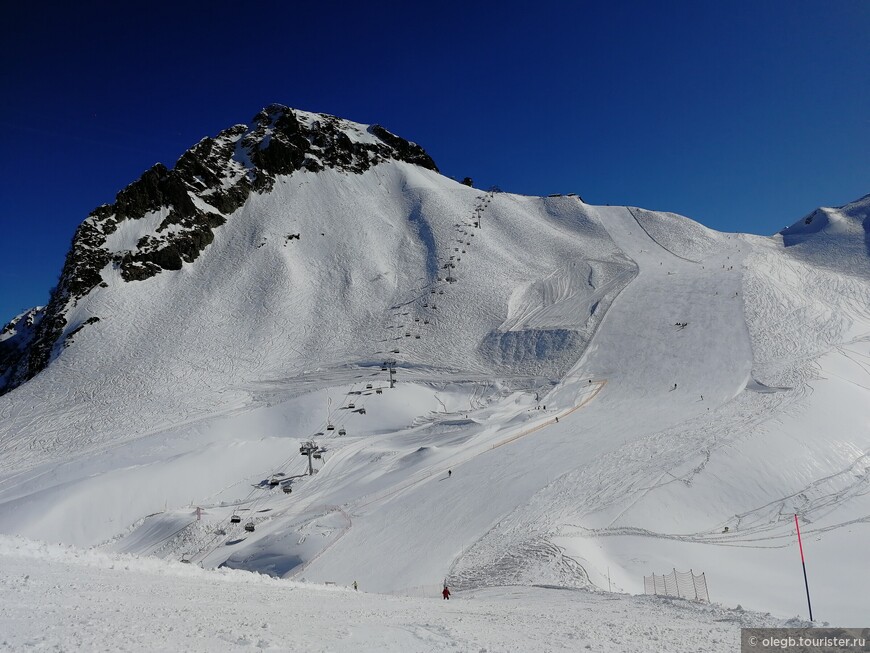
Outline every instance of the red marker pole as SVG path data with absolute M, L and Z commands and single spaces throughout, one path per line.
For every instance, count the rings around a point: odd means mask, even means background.
M 810 621 L 813 621 L 812 609 L 810 599 L 804 555 L 803 551 L 797 514 L 794 514 L 800 552 L 803 570 L 803 572 L 807 597 Z

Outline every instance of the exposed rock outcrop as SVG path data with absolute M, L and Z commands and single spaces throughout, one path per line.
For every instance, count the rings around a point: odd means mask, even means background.
M 113 265 L 125 282 L 141 282 L 168 270 L 178 270 L 194 261 L 214 241 L 215 233 L 253 193 L 269 192 L 277 177 L 304 169 L 313 172 L 329 168 L 358 174 L 385 160 L 403 161 L 437 171 L 435 164 L 422 148 L 401 138 L 378 125 L 369 127 L 327 115 L 297 111 L 275 103 L 258 112 L 250 126 L 236 125 L 212 137 L 204 138 L 181 156 L 172 170 L 158 163 L 118 194 L 114 203 L 96 208 L 76 230 L 59 282 L 46 307 L 24 341 L 20 336 L 0 348 L 0 394 L 7 392 L 44 370 L 60 347 L 69 342 L 73 325 L 67 324 L 68 309 L 99 286 L 105 285 L 104 272 Z M 111 247 L 110 238 L 125 222 L 161 215 L 159 226 L 139 238 L 134 247 Z

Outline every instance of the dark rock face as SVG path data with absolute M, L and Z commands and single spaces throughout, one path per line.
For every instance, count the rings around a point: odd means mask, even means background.
M 12 320 L 0 329 L 0 387 L 12 380 L 10 377 L 12 372 L 27 353 L 36 333 L 37 328 L 44 317 L 45 307 L 36 307 L 23 313 Z
M 126 282 L 142 282 L 166 270 L 180 270 L 185 263 L 193 263 L 214 240 L 214 230 L 223 225 L 251 194 L 270 191 L 278 175 L 286 175 L 303 169 L 314 172 L 329 168 L 358 174 L 385 160 L 402 161 L 437 171 L 434 161 L 420 146 L 409 142 L 376 125 L 362 133 L 358 125 L 327 115 L 298 112 L 276 103 L 258 112 L 250 126 L 237 125 L 202 140 L 181 156 L 172 170 L 158 163 L 118 194 L 114 203 L 96 208 L 77 229 L 57 287 L 25 342 L 20 338 L 0 342 L 0 395 L 42 372 L 58 349 L 68 343 L 72 333 L 66 317 L 69 308 L 95 288 L 106 285 L 102 275 L 107 266 L 114 266 Z M 124 221 L 139 220 L 158 212 L 164 214 L 158 228 L 139 239 L 135 247 L 122 251 L 112 250 L 106 243 Z

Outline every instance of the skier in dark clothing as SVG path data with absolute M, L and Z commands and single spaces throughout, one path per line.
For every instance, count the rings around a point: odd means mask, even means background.
M 449 600 L 450 595 L 450 591 L 446 585 L 443 589 L 442 594 L 444 600 Z

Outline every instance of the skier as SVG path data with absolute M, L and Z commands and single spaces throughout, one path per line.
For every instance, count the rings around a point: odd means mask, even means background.
M 555 422 L 558 423 L 559 423 L 559 419 L 558 416 L 555 418 Z
M 450 592 L 447 586 L 446 585 L 443 589 L 442 594 L 444 600 L 449 600 Z
M 353 583 L 353 589 L 356 591 L 358 591 L 358 584 L 356 580 L 354 580 Z
M 451 477 L 452 475 L 452 470 L 448 470 L 448 477 Z

